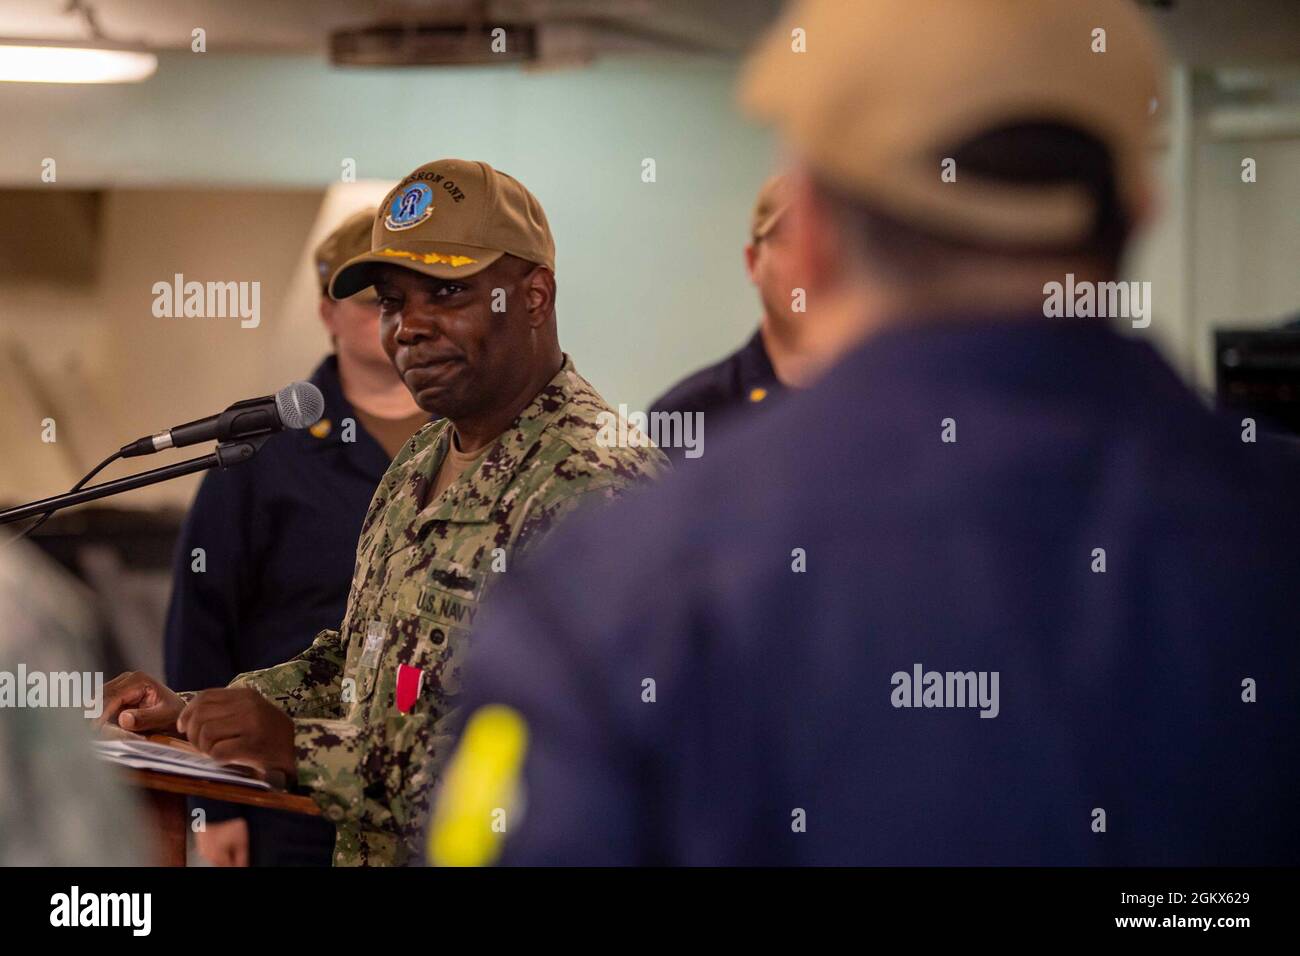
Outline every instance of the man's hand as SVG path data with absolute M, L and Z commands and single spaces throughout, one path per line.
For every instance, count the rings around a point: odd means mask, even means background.
M 296 780 L 296 763 L 293 720 L 254 690 L 225 688 L 202 691 L 186 706 L 177 721 L 177 727 L 199 750 L 224 763 L 237 763 L 268 771 L 282 771 L 290 781 Z
M 249 867 L 249 833 L 247 821 L 241 817 L 228 820 L 207 824 L 205 829 L 196 834 L 196 848 L 200 855 L 212 865 L 222 867 Z
M 103 688 L 103 710 L 96 722 L 101 725 L 114 723 L 126 730 L 136 732 L 175 732 L 177 719 L 185 705 L 181 698 L 163 684 L 146 674 L 138 672 L 126 672 L 109 681 Z

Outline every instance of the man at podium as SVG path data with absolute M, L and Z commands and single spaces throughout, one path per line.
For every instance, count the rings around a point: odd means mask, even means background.
M 380 334 L 386 351 L 421 409 L 445 419 L 425 426 L 401 449 L 380 484 L 363 523 L 346 613 L 338 629 L 321 631 L 308 649 L 284 664 L 240 675 L 227 688 L 180 695 L 143 673 L 122 674 L 105 686 L 102 722 L 113 721 L 129 731 L 176 730 L 214 759 L 280 773 L 311 796 L 336 826 L 335 865 L 398 865 L 417 860 L 435 774 L 447 751 L 446 720 L 456 706 L 470 630 L 485 594 L 560 519 L 582 504 L 620 497 L 634 484 L 667 469 L 666 458 L 646 441 L 619 446 L 599 441 L 601 413 L 615 414 L 559 347 L 555 310 L 554 244 L 541 204 L 520 182 L 480 161 L 442 160 L 421 167 L 402 180 L 380 206 L 369 252 L 344 264 L 333 276 L 329 293 L 341 299 L 374 285 L 381 305 Z

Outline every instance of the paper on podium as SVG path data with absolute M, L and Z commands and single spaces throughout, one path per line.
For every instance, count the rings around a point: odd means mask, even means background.
M 135 769 L 149 770 L 226 783 L 241 785 L 263 790 L 273 790 L 272 785 L 258 776 L 251 768 L 221 763 L 198 751 L 186 742 L 178 740 L 167 743 L 156 743 L 135 735 L 124 737 L 114 735 L 115 739 L 98 740 L 93 743 L 97 753 L 109 762 Z

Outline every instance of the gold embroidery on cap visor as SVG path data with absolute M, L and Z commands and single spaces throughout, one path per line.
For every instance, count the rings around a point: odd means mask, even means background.
M 389 247 L 382 247 L 344 264 L 335 274 L 329 285 L 329 295 L 337 300 L 349 297 L 374 284 L 376 268 L 388 264 L 402 268 L 407 268 L 444 279 L 473 275 L 488 267 L 502 256 L 503 252 L 484 249 L 480 255 L 470 256 L 462 253 L 478 250 L 464 248 L 462 252 L 420 252 Z
M 437 253 L 419 253 L 385 248 L 373 254 L 398 258 L 405 258 L 428 265 L 441 264 L 457 267 L 477 263 L 479 260 L 470 257 Z

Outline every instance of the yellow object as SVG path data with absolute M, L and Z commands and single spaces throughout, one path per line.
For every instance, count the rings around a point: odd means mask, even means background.
M 468 720 L 461 741 L 444 774 L 443 787 L 436 804 L 427 849 L 428 861 L 435 866 L 483 866 L 493 864 L 499 857 L 506 830 L 518 801 L 520 778 L 528 744 L 528 726 L 518 711 L 504 705 L 487 705 L 476 711 Z
M 759 402 L 765 399 L 767 395 L 767 391 L 759 386 L 751 390 L 749 398 L 751 402 Z
M 318 439 L 323 439 L 331 432 L 332 426 L 331 420 L 327 418 L 322 418 L 310 427 L 309 431 L 311 435 Z

